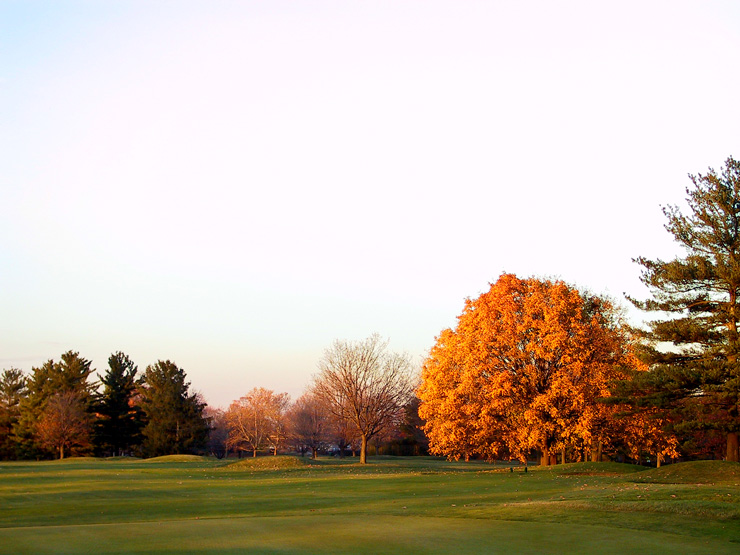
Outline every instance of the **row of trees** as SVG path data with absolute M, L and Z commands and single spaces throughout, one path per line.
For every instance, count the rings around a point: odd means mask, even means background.
M 278 393 L 258 387 L 236 401 L 225 411 L 208 407 L 199 395 L 191 392 L 184 370 L 169 361 L 160 361 L 147 367 L 142 376 L 129 356 L 119 352 L 110 356 L 106 373 L 93 383 L 91 362 L 72 351 L 63 354 L 59 361 L 49 360 L 26 376 L 18 369 L 5 370 L 0 378 L 0 458 L 35 458 L 83 454 L 156 456 L 178 453 L 211 453 L 222 458 L 229 452 L 249 452 L 255 457 L 258 451 L 269 449 L 276 454 L 285 448 L 305 453 L 329 449 L 359 451 L 361 463 L 366 463 L 368 441 L 374 438 L 414 444 L 420 451 L 425 448 L 418 426 L 410 365 L 407 357 L 388 352 L 386 343 L 376 335 L 356 343 L 339 341 L 326 351 L 315 379 L 304 394 L 292 404 L 287 393 Z
M 414 421 L 417 406 L 413 401 L 413 381 L 408 357 L 387 351 L 387 342 L 374 335 L 360 342 L 336 341 L 325 353 L 319 365 L 320 370 L 306 392 L 291 405 L 286 393 L 278 394 L 262 388 L 256 388 L 232 404 L 226 412 L 218 416 L 219 421 L 224 423 L 226 448 L 234 450 L 250 452 L 254 457 L 260 449 L 270 448 L 274 454 L 285 445 L 303 453 L 310 451 L 314 457 L 319 450 L 334 448 L 341 454 L 348 449 L 359 450 L 361 464 L 367 463 L 368 442 L 374 438 L 392 438 L 424 445 L 423 439 L 418 437 L 418 423 Z
M 689 215 L 672 206 L 666 207 L 667 229 L 685 250 L 685 256 L 669 261 L 636 258 L 652 297 L 647 300 L 629 299 L 639 308 L 657 316 L 644 329 L 627 326 L 610 300 L 556 280 L 524 279 L 505 273 L 480 298 L 468 300 L 455 328 L 442 331 L 423 366 L 420 385 L 414 383 L 408 357 L 392 353 L 377 335 L 360 342 L 337 341 L 324 352 L 316 377 L 304 395 L 291 405 L 288 395 L 257 388 L 233 403 L 227 411 L 207 410 L 203 401 L 190 391 L 183 371 L 169 361 L 158 361 L 137 378 L 137 367 L 121 352 L 111 356 L 107 373 L 100 378 L 101 392 L 90 380 L 90 362 L 71 351 L 34 369 L 27 378 L 17 369 L 5 370 L 0 380 L 0 456 L 9 457 L 96 451 L 113 454 L 135 451 L 150 455 L 197 451 L 210 441 L 212 452 L 278 450 L 286 446 L 313 453 L 332 444 L 341 450 L 357 444 L 362 464 L 366 462 L 368 441 L 399 432 L 405 422 L 408 438 L 417 435 L 416 407 L 433 452 L 453 458 L 528 458 L 536 452 L 542 464 L 571 460 L 601 460 L 604 455 L 638 458 L 647 453 L 659 463 L 667 456 L 715 454 L 720 440 L 726 460 L 739 460 L 740 396 L 740 163 L 729 157 L 722 172 L 690 177 L 694 188 L 687 188 Z
M 666 227 L 686 253 L 670 261 L 636 258 L 643 269 L 642 279 L 652 294 L 648 300 L 629 299 L 635 306 L 656 316 L 645 328 L 628 327 L 608 300 L 555 280 L 521 279 L 506 273 L 478 299 L 468 300 L 455 328 L 442 331 L 424 364 L 419 396 L 432 451 L 453 458 L 473 456 L 525 458 L 537 451 L 543 464 L 550 464 L 558 450 L 564 463 L 567 452 L 573 460 L 601 459 L 602 451 L 638 458 L 644 452 L 661 461 L 663 457 L 676 455 L 713 456 L 721 443 L 724 459 L 737 462 L 740 427 L 740 305 L 740 164 L 730 156 L 720 174 L 711 169 L 706 175 L 689 176 L 694 187 L 687 189 L 689 212 L 686 216 L 675 206 L 665 207 Z
M 110 356 L 107 370 L 98 383 L 93 382 L 91 362 L 72 350 L 61 355 L 60 361 L 49 360 L 26 376 L 18 369 L 5 370 L 0 378 L 0 458 L 43 458 L 55 453 L 61 458 L 69 454 L 88 454 L 93 452 L 106 455 L 139 454 L 150 456 L 192 451 L 205 445 L 209 429 L 208 421 L 204 414 L 205 404 L 198 394 L 191 392 L 184 371 L 171 361 L 160 361 L 147 367 L 142 376 L 138 376 L 138 367 L 121 351 Z

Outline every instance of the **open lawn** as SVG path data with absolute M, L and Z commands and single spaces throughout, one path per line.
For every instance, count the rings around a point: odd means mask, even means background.
M 93 554 L 256 553 L 578 553 L 740 553 L 740 464 L 717 462 L 685 463 L 654 469 L 607 463 L 581 463 L 548 468 L 513 468 L 480 463 L 454 463 L 428 458 L 374 458 L 363 468 L 352 460 L 321 459 L 315 462 L 289 457 L 266 457 L 234 463 L 194 457 L 168 457 L 148 460 L 73 459 L 60 462 L 0 462 L 0 554 L 89 553 Z

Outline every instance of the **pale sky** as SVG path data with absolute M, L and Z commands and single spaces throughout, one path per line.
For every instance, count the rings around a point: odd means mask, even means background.
M 727 156 L 740 157 L 740 3 L 733 1 L 658 2 L 440 1 L 45 2 L 0 0 L 0 368 L 30 369 L 72 348 L 104 373 L 110 353 L 122 349 L 143 369 L 161 358 L 174 360 L 211 405 L 224 407 L 257 385 L 298 396 L 309 383 L 322 353 L 336 339 L 358 340 L 377 332 L 419 364 L 442 329 L 453 326 L 466 298 L 480 295 L 502 272 L 558 278 L 622 300 L 623 292 L 645 297 L 634 256 L 670 258 L 679 252 L 663 227 L 662 204 L 682 204 L 691 174 L 720 169 Z

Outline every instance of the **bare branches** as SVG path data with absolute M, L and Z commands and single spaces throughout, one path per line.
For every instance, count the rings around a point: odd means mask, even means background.
M 247 395 L 232 403 L 226 414 L 226 419 L 229 435 L 227 444 L 231 448 L 242 450 L 251 450 L 255 458 L 258 451 L 268 445 L 273 447 L 275 454 L 283 440 L 287 437 L 286 420 L 286 413 L 290 401 L 287 393 L 277 394 L 270 390 L 262 388 L 254 388 Z
M 410 374 L 410 362 L 407 356 L 386 351 L 387 343 L 376 334 L 360 342 L 335 341 L 331 348 L 327 349 L 319 364 L 320 371 L 314 382 L 313 391 L 326 405 L 329 411 L 338 419 L 346 421 L 356 428 L 362 442 L 361 446 L 360 463 L 366 463 L 367 441 L 397 421 L 404 405 L 408 402 L 413 389 Z

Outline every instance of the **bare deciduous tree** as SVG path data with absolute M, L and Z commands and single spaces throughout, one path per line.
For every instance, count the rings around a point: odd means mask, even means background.
M 324 404 L 314 394 L 309 392 L 298 398 L 289 411 L 291 433 L 302 453 L 310 449 L 312 453 L 312 458 L 316 459 L 317 451 L 326 445 L 331 429 L 331 416 Z
M 289 433 L 289 428 L 287 412 L 290 405 L 290 396 L 286 393 L 273 394 L 271 401 L 271 406 L 268 412 L 268 417 L 270 421 L 270 431 L 268 435 L 268 444 L 273 450 L 273 454 L 277 456 L 279 448 L 288 437 Z
M 224 458 L 227 454 L 227 449 L 228 431 L 226 421 L 226 414 L 222 409 L 208 406 L 206 406 L 203 412 L 204 416 L 208 422 L 209 429 L 207 447 L 208 451 L 214 456 L 219 459 Z
M 289 402 L 287 393 L 276 394 L 272 391 L 262 388 L 254 388 L 248 394 L 233 402 L 226 413 L 226 419 L 228 430 L 228 447 L 240 450 L 251 450 L 255 458 L 258 451 L 268 445 L 273 445 L 277 454 L 277 447 L 285 436 L 283 416 Z
M 325 352 L 319 364 L 319 374 L 315 377 L 313 391 L 323 401 L 334 416 L 349 423 L 356 429 L 361 441 L 360 464 L 367 464 L 367 442 L 378 433 L 397 422 L 403 407 L 407 403 L 412 391 L 409 360 L 407 356 L 387 352 L 387 343 L 376 334 L 361 342 L 337 341 Z
M 347 449 L 350 449 L 353 457 L 355 456 L 359 446 L 359 437 L 355 426 L 346 420 L 338 418 L 334 415 L 331 416 L 331 435 L 332 441 L 338 446 L 340 458 L 343 458 Z

